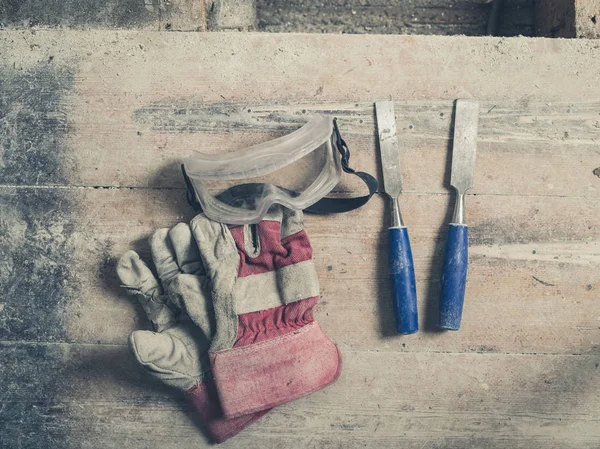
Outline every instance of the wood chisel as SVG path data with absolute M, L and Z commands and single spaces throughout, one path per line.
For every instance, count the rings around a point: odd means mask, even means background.
M 456 190 L 456 200 L 452 220 L 449 226 L 443 259 L 439 307 L 438 328 L 452 330 L 458 330 L 460 326 L 463 307 L 468 265 L 468 228 L 464 221 L 464 208 L 466 191 L 473 187 L 478 126 L 479 104 L 476 100 L 460 99 L 456 101 L 452 154 L 451 185 Z
M 382 101 L 375 103 L 376 116 L 383 175 L 383 189 L 392 201 L 392 225 L 388 230 L 388 245 L 389 249 L 388 264 L 388 270 L 391 286 L 397 332 L 401 334 L 411 334 L 418 331 L 418 320 L 416 286 L 412 253 L 407 228 L 404 226 L 399 204 L 399 196 L 402 190 L 400 167 L 400 158 L 393 101 Z

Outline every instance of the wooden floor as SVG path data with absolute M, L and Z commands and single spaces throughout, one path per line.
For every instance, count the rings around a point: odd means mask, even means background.
M 306 216 L 307 226 L 314 248 L 323 293 L 316 317 L 342 351 L 345 371 L 334 386 L 276 409 L 223 447 L 250 448 L 557 448 L 599 448 L 600 437 L 600 47 L 594 41 L 444 37 L 176 33 L 96 31 L 2 31 L 0 35 L 0 442 L 2 448 L 199 448 L 209 444 L 183 400 L 142 374 L 125 346 L 128 332 L 149 326 L 135 303 L 121 291 L 114 269 L 116 259 L 131 247 L 148 256 L 145 240 L 153 230 L 191 218 L 177 164 L 194 149 L 217 153 L 241 148 L 295 130 L 316 111 L 338 116 L 341 129 L 352 150 L 352 166 L 378 174 L 373 109 L 374 100 L 395 98 L 404 176 L 403 214 L 410 229 L 415 260 L 422 332 L 411 336 L 395 336 L 385 270 L 387 208 L 382 194 L 358 211 L 332 217 Z M 466 203 L 471 232 L 470 263 L 463 327 L 459 333 L 438 333 L 434 328 L 441 253 L 451 204 L 447 185 L 453 99 L 461 97 L 480 99 L 481 109 L 475 188 Z M 361 186 L 345 178 L 338 191 L 355 194 Z

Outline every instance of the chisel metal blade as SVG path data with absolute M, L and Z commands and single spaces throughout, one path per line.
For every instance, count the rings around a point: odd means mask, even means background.
M 476 153 L 476 149 L 478 129 L 479 103 L 475 100 L 465 99 L 458 99 L 456 103 L 453 145 L 452 152 L 451 185 L 456 189 L 459 194 L 464 194 L 468 189 L 473 187 Z
M 402 192 L 402 184 L 400 168 L 400 155 L 396 130 L 396 122 L 393 101 L 380 101 L 375 103 L 376 116 L 383 175 L 383 189 L 390 197 L 395 198 Z

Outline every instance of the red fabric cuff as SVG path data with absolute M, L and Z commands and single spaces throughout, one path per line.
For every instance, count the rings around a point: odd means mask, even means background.
M 218 396 L 214 382 L 211 378 L 206 378 L 201 384 L 193 387 L 185 393 L 186 397 L 194 410 L 200 417 L 204 424 L 210 436 L 216 443 L 220 443 L 236 435 L 245 428 L 259 419 L 270 410 L 266 410 L 232 419 L 225 419 L 219 403 Z
M 324 333 L 316 321 L 286 334 L 251 345 L 210 353 L 212 368 L 224 417 L 234 418 L 271 408 L 291 401 L 323 388 L 332 383 L 339 377 L 341 370 L 341 355 L 337 347 Z

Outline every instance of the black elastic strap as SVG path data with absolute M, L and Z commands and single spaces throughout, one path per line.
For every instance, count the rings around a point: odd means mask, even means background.
M 336 118 L 333 122 L 334 125 L 335 145 L 341 156 L 342 167 L 344 172 L 358 176 L 367 186 L 369 190 L 369 194 L 364 196 L 352 198 L 334 198 L 326 197 L 305 209 L 306 212 L 319 214 L 338 213 L 347 212 L 359 208 L 366 204 L 377 191 L 379 186 L 377 180 L 371 175 L 365 172 L 357 172 L 349 166 L 350 155 L 350 151 L 339 130 Z
M 189 205 L 198 213 L 202 213 L 202 208 L 196 196 L 194 188 L 187 174 L 185 169 L 184 164 L 181 164 L 181 168 L 184 180 L 186 184 L 187 189 L 186 190 L 186 198 Z
M 336 119 L 333 120 L 335 140 L 334 145 L 341 155 L 342 170 L 346 173 L 358 176 L 367 186 L 369 190 L 369 194 L 364 196 L 351 198 L 335 198 L 325 197 L 303 210 L 306 212 L 319 214 L 342 213 L 357 209 L 366 204 L 377 191 L 379 186 L 377 180 L 371 175 L 365 172 L 357 172 L 349 166 L 350 154 L 350 150 L 341 135 L 338 128 Z M 186 198 L 191 207 L 198 212 L 202 212 L 202 208 L 196 197 L 194 188 L 182 163 L 181 167 L 184 179 L 187 187 Z M 234 186 L 229 193 L 227 191 L 223 194 L 229 198 L 230 192 L 242 186 Z

